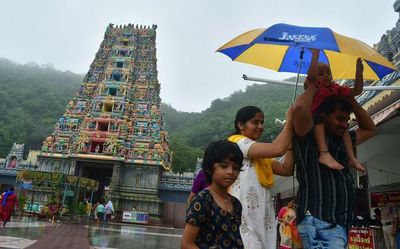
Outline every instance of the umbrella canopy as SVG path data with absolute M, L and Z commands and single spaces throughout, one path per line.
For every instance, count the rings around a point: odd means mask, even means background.
M 368 45 L 358 40 L 341 35 L 328 28 L 314 27 L 303 27 L 285 24 L 277 24 L 265 29 L 256 29 L 245 33 L 235 38 L 221 47 L 217 51 L 229 56 L 232 60 L 252 64 L 281 72 L 299 72 L 302 74 L 307 74 L 311 59 L 311 55 L 310 48 L 321 49 L 319 61 L 330 65 L 332 73 L 333 79 L 354 79 L 356 70 L 356 61 L 358 57 L 364 59 L 364 80 L 376 80 L 381 79 L 386 75 L 396 70 L 394 66 L 381 55 Z M 302 60 L 300 60 L 301 51 L 305 52 Z

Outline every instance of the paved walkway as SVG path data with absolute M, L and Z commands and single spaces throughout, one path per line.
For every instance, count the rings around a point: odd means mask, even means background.
M 31 245 L 37 241 L 35 240 L 33 240 L 24 238 L 8 236 L 1 236 L 0 234 L 0 248 L 5 249 L 22 249 L 27 247 L 30 245 Z
M 88 229 L 83 225 L 62 224 L 56 227 L 47 227 L 46 235 L 38 239 L 34 244 L 30 245 L 27 249 L 41 249 L 45 248 L 60 249 L 89 249 Z
M 64 249 L 62 248 L 72 249 L 76 248 L 83 249 L 129 249 L 133 248 L 148 249 L 173 249 L 180 248 L 182 235 L 183 230 L 163 227 L 159 227 L 130 224 L 98 224 L 93 223 L 79 224 L 73 224 L 65 222 L 59 223 L 52 223 L 24 218 L 22 219 L 14 219 L 8 223 L 6 228 L 0 227 L 0 249 L 25 249 L 29 248 L 52 249 Z

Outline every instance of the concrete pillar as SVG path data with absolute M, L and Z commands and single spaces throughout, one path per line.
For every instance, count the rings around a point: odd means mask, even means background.
M 119 181 L 120 167 L 121 167 L 120 163 L 115 163 L 113 166 L 113 171 L 111 180 L 110 185 L 110 192 L 113 192 L 114 190 L 117 186 Z

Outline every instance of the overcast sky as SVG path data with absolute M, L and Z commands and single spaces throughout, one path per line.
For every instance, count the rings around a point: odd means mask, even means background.
M 198 112 L 207 109 L 213 99 L 226 97 L 252 83 L 241 79 L 243 73 L 251 76 L 275 79 L 283 79 L 293 75 L 280 73 L 250 65 L 230 61 L 228 57 L 214 51 L 219 47 L 238 35 L 255 28 L 264 28 L 280 22 L 296 25 L 328 27 L 341 34 L 359 39 L 370 45 L 377 43 L 386 31 L 394 27 L 399 15 L 393 9 L 394 0 L 262 0 L 222 0 L 145 0 L 141 1 L 129 0 L 99 0 L 95 1 L 73 0 L 56 1 L 48 0 L 41 1 L 1 0 L 0 14 L 0 56 L 20 63 L 33 62 L 40 64 L 53 64 L 56 69 L 83 74 L 87 72 L 102 40 L 106 28 L 109 23 L 124 24 L 158 25 L 157 38 L 158 78 L 161 84 L 161 97 L 163 102 L 170 104 L 178 110 Z

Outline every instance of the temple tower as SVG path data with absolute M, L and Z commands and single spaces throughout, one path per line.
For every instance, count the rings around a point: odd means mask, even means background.
M 395 68 L 400 68 L 400 0 L 396 0 L 393 5 L 393 7 L 394 11 L 399 13 L 399 18 L 397 22 L 396 21 L 396 26 L 390 30 L 387 30 L 385 34 L 383 34 L 379 43 L 375 44 L 374 47 L 377 51 L 390 61 L 397 67 Z
M 160 85 L 157 78 L 156 39 L 156 25 L 146 26 L 129 24 L 115 26 L 111 23 L 107 28 L 103 40 L 87 74 L 72 100 L 68 103 L 64 115 L 58 119 L 53 133 L 44 140 L 41 152 L 38 156 L 38 171 L 55 172 L 91 178 L 99 182 L 99 188 L 94 195 L 94 202 L 102 197 L 111 198 L 117 210 L 128 210 L 134 209 L 150 212 L 150 220 L 157 221 L 161 216 L 161 202 L 159 198 L 159 188 L 161 173 L 165 170 L 169 170 L 171 160 L 167 134 L 163 129 L 163 122 L 162 115 L 159 111 L 160 105 Z

